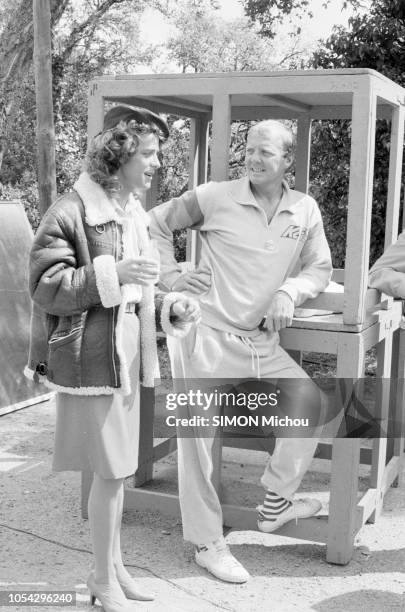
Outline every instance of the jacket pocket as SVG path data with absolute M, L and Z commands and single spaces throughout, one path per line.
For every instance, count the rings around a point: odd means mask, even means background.
M 81 326 L 71 330 L 71 331 L 64 334 L 58 335 L 54 335 L 49 341 L 49 346 L 51 350 L 53 350 L 75 340 L 81 334 L 83 327 Z
M 48 378 L 56 384 L 68 387 L 77 387 L 81 386 L 81 371 L 82 367 L 81 360 L 81 353 L 84 329 L 87 313 L 86 312 L 79 315 L 64 318 L 48 342 L 48 351 L 49 355 L 48 364 Z
M 49 346 L 55 348 L 74 340 L 83 330 L 87 316 L 87 311 L 77 315 L 60 317 L 56 325 L 54 325 L 52 332 L 49 337 L 48 342 Z

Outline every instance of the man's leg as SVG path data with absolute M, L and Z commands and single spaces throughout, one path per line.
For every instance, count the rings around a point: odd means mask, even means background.
M 221 504 L 211 479 L 213 470 L 212 451 L 215 429 L 211 428 L 208 438 L 206 429 L 197 426 L 193 431 L 194 437 L 178 437 L 177 443 L 178 449 L 179 498 L 182 516 L 184 538 L 197 545 L 196 562 L 222 580 L 239 583 L 247 581 L 249 574 L 231 554 L 223 539 L 223 525 Z M 221 341 L 221 333 L 201 325 L 197 330 L 193 329 L 187 337 L 180 339 L 169 337 L 167 341 L 176 392 L 187 392 L 189 388 L 195 386 L 192 379 L 209 379 L 215 376 L 222 356 Z M 201 414 L 201 409 L 187 406 L 181 416 L 190 416 Z M 185 434 L 184 428 L 179 433 Z
M 321 509 L 319 500 L 309 499 L 293 501 L 293 497 L 312 461 L 325 418 L 325 398 L 303 370 L 273 339 L 269 342 L 267 338 L 268 354 L 261 359 L 261 378 L 277 378 L 280 391 L 280 403 L 286 405 L 286 411 L 280 415 L 294 418 L 309 417 L 311 426 L 310 437 L 303 437 L 305 429 L 290 428 L 291 437 L 283 437 L 277 438 L 274 451 L 268 462 L 261 481 L 267 492 L 264 502 L 260 509 L 258 527 L 264 531 L 269 532 L 273 531 L 293 518 L 302 518 L 314 515 Z M 263 354 L 262 342 L 266 340 L 264 336 L 256 339 L 258 354 Z

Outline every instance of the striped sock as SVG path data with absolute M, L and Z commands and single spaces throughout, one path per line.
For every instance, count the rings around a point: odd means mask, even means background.
M 271 491 L 267 491 L 263 504 L 260 509 L 260 513 L 264 520 L 274 521 L 285 511 L 292 506 L 292 502 L 286 499 Z

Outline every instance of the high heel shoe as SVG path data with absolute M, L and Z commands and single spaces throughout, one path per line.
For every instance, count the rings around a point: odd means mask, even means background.
M 128 599 L 142 601 L 153 601 L 155 598 L 154 594 L 143 591 L 139 589 L 135 581 L 131 578 L 116 577 L 119 583 L 123 592 Z
M 110 583 L 96 583 L 93 574 L 90 574 L 88 578 L 87 583 L 90 593 L 90 603 L 93 607 L 97 598 L 103 607 L 104 612 L 135 612 L 135 607 L 126 598 L 118 582 Z

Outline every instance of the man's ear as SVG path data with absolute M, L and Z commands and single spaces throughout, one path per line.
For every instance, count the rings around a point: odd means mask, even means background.
M 290 153 L 286 153 L 285 156 L 285 158 L 287 169 L 289 169 L 293 163 L 293 155 Z

